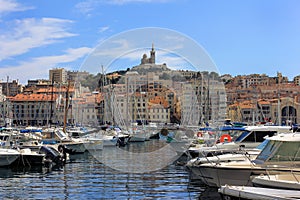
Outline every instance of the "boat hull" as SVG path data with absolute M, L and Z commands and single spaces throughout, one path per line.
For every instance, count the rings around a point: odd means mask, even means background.
M 231 199 L 230 197 L 234 197 L 232 199 L 258 199 L 271 200 L 275 199 L 279 200 L 296 199 L 300 199 L 300 191 L 284 190 L 266 188 L 262 188 L 246 186 L 230 186 L 226 185 L 221 187 L 220 187 L 218 191 L 222 195 L 224 199 Z
M 12 164 L 15 160 L 17 160 L 20 155 L 20 153 L 14 150 L 8 149 L 1 149 L 0 154 L 0 167 L 8 166 Z
M 236 185 L 253 186 L 252 179 L 257 176 L 261 174 L 265 174 L 267 173 L 271 175 L 278 174 L 285 174 L 290 173 L 290 168 L 287 166 L 278 166 L 274 167 L 268 166 L 258 166 L 251 163 L 243 162 L 245 164 L 241 164 L 238 160 L 234 166 L 233 162 L 228 163 L 228 167 L 225 162 L 221 164 L 215 163 L 210 163 L 204 164 L 197 166 L 191 167 L 192 172 L 204 183 L 209 186 L 214 187 L 220 187 L 227 184 L 230 185 Z M 295 171 L 299 172 L 300 168 L 296 168 Z
M 102 150 L 104 145 L 104 144 L 103 140 L 99 139 L 89 139 L 88 141 L 84 143 L 85 149 L 88 151 L 93 151 Z
M 45 155 L 41 154 L 34 154 L 36 155 L 28 154 L 22 154 L 10 165 L 19 167 L 22 166 L 33 166 L 44 165 L 44 161 Z
M 144 136 L 135 135 L 131 135 L 130 140 L 128 141 L 133 142 L 145 142 L 146 141 L 146 137 Z
M 255 177 L 252 181 L 254 186 L 267 187 L 275 188 L 286 189 L 300 190 L 300 175 L 298 174 L 289 173 L 285 174 L 267 175 L 262 175 Z

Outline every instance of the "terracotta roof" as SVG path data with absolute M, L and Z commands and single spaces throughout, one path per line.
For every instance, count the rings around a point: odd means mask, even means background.
M 56 100 L 57 96 L 56 94 L 53 94 L 53 96 L 50 94 L 26 94 L 28 95 L 24 94 L 18 94 L 12 98 L 11 99 L 12 102 L 17 101 L 51 101 L 51 97 L 52 98 L 54 102 Z

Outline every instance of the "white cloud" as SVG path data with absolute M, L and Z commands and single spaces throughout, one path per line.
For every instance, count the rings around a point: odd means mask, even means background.
M 121 5 L 131 3 L 165 3 L 170 1 L 172 0 L 106 0 L 105 2 L 110 4 Z
M 108 30 L 109 28 L 109 26 L 103 26 L 105 27 L 100 27 L 98 31 L 100 33 L 102 33 Z
M 71 37 L 77 35 L 67 31 L 67 26 L 73 21 L 54 18 L 44 18 L 40 19 L 28 18 L 27 19 L 17 20 L 15 22 L 14 27 L 9 29 L 5 32 L 0 30 L 0 61 L 7 59 L 11 57 L 23 54 L 27 52 L 31 49 L 39 47 L 57 42 L 61 39 L 68 37 Z
M 95 6 L 99 3 L 97 0 L 87 0 L 85 1 L 79 2 L 79 3 L 75 5 L 76 10 L 77 10 L 82 13 L 85 14 L 89 15 L 89 14 L 93 9 L 94 11 Z
M 22 11 L 30 9 L 32 9 L 32 7 L 28 7 L 24 6 L 13 0 L 0 0 L 0 15 L 4 13 L 14 12 L 18 11 Z
M 132 3 L 164 3 L 172 1 L 173 0 L 84 0 L 86 1 L 79 2 L 79 3 L 75 5 L 76 10 L 88 16 L 90 16 L 90 13 L 98 6 L 102 4 L 121 5 Z
M 27 83 L 27 80 L 31 79 L 48 78 L 49 69 L 53 68 L 54 67 L 59 67 L 59 65 L 68 63 L 73 62 L 85 56 L 90 53 L 92 49 L 87 47 L 80 47 L 82 48 L 70 49 L 66 50 L 65 54 L 54 56 L 47 56 L 34 58 L 29 61 L 24 62 L 20 62 L 17 66 L 7 66 L 4 68 L 0 68 L 0 74 L 3 76 L 8 76 L 14 79 L 19 79 L 20 82 L 24 84 Z
M 132 46 L 129 44 L 128 40 L 124 39 L 119 39 L 117 40 L 109 41 L 107 47 L 105 44 L 100 46 L 103 48 L 97 48 L 95 52 L 92 54 L 95 56 L 100 56 L 114 58 L 118 57 L 131 50 L 132 50 Z

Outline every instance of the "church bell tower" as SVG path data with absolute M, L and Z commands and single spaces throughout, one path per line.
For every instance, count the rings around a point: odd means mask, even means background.
M 154 45 L 152 42 L 152 50 L 150 52 L 150 60 L 149 58 L 150 63 L 155 64 L 155 54 Z

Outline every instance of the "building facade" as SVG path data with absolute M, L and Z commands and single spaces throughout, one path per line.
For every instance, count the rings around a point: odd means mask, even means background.
M 67 71 L 63 68 L 57 68 L 49 70 L 49 80 L 54 83 L 67 83 Z
M 0 84 L 2 88 L 2 94 L 6 96 L 14 96 L 23 92 L 23 86 L 17 81 L 19 80 L 13 80 L 12 82 L 6 81 L 8 82 L 0 82 Z

